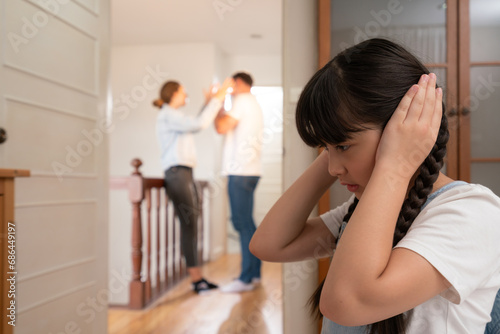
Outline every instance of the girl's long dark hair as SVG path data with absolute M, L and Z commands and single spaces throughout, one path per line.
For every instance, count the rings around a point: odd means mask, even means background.
M 404 95 L 412 85 L 417 83 L 422 75 L 430 72 L 418 59 L 398 44 L 384 39 L 375 38 L 365 41 L 341 52 L 314 75 L 305 87 L 297 104 L 296 121 L 298 132 L 305 143 L 313 147 L 343 143 L 355 133 L 370 128 L 384 128 Z M 404 237 L 430 193 L 442 167 L 449 135 L 448 125 L 443 106 L 443 113 L 439 134 L 433 149 L 418 169 L 414 182 L 402 206 L 394 232 L 393 247 Z M 411 311 L 370 325 L 370 334 L 391 334 L 404 333 L 411 317 Z M 323 282 L 311 298 L 311 303 L 315 312 L 319 315 L 319 303 Z M 357 198 L 350 206 L 343 220 L 347 223 L 358 202 Z

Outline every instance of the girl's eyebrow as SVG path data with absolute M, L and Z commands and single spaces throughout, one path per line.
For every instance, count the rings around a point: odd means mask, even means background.
M 355 135 L 351 136 L 353 137 L 348 138 L 345 140 L 336 144 L 336 145 L 349 144 L 354 142 L 357 141 L 358 138 L 355 138 L 359 136 Z

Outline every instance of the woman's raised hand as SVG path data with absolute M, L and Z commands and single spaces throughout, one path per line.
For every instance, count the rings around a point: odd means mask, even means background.
M 212 83 L 207 90 L 203 89 L 203 93 L 205 98 L 205 104 L 207 104 L 215 95 L 215 94 L 219 87 L 219 84 L 217 83 Z
M 403 97 L 394 113 L 384 129 L 378 148 L 376 158 L 376 164 L 382 164 L 385 170 L 396 173 L 397 176 L 409 181 L 415 172 L 430 152 L 436 141 L 441 122 L 442 112 L 442 88 L 436 88 L 436 74 L 422 75 L 417 85 L 413 85 Z
M 234 79 L 230 77 L 229 77 L 224 80 L 224 81 L 215 94 L 214 97 L 222 101 L 224 100 L 227 93 L 227 91 L 229 88 L 233 88 L 234 84 Z

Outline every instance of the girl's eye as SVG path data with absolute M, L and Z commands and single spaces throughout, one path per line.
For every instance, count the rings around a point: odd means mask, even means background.
M 349 149 L 350 145 L 337 145 L 336 148 L 337 151 L 342 151 L 340 152 L 347 151 Z

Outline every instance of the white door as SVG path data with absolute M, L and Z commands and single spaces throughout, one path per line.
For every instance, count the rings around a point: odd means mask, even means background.
M 0 146 L 0 168 L 30 169 L 32 177 L 16 180 L 16 293 L 16 319 L 15 334 L 106 333 L 108 288 L 107 279 L 107 201 L 108 165 L 106 116 L 108 87 L 109 1 L 87 0 L 0 0 L 0 58 L 0 127 L 7 131 L 8 140 Z
M 254 219 L 257 226 L 261 223 L 267 213 L 282 194 L 282 170 L 283 148 L 283 128 L 284 122 L 294 121 L 294 119 L 283 119 L 283 91 L 282 87 L 263 87 L 253 86 L 252 91 L 262 109 L 264 125 L 263 131 L 257 136 L 262 145 L 262 163 L 263 171 L 254 195 Z M 239 236 L 231 222 L 229 213 L 228 217 L 227 228 L 228 235 L 227 244 L 227 249 L 229 253 L 236 253 L 240 252 L 240 247 Z
M 282 87 L 253 87 L 252 92 L 256 97 L 264 113 L 264 128 L 258 139 L 262 142 L 262 155 L 263 173 L 255 193 L 255 202 L 254 217 L 256 224 L 260 224 L 266 215 L 282 194 L 282 169 L 283 147 L 283 124 L 285 120 L 283 118 L 283 91 Z

